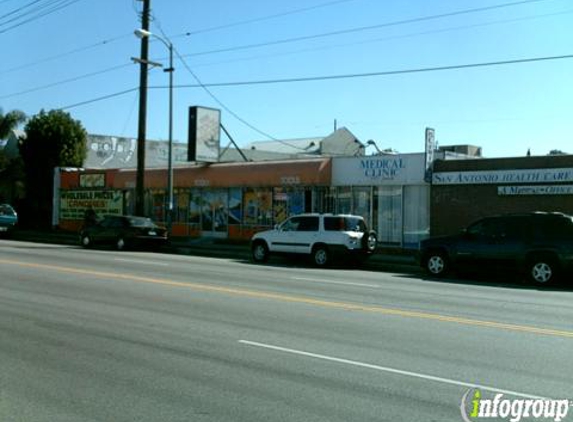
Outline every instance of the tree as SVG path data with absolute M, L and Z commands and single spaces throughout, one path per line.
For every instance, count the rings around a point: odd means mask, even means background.
M 5 114 L 0 107 L 0 140 L 6 139 L 9 135 L 11 131 L 15 129 L 26 120 L 26 115 L 22 111 L 16 110 L 11 111 Z
M 14 158 L 9 156 L 4 149 L 0 149 L 0 202 L 8 202 L 12 203 L 22 195 L 22 183 L 23 179 L 22 164 L 19 157 Z M 10 133 L 26 120 L 26 115 L 22 112 L 18 110 L 14 110 L 5 114 L 0 107 L 0 141 L 9 137 Z
M 60 110 L 52 110 L 48 112 L 42 110 L 39 114 L 32 117 L 25 126 L 26 137 L 20 140 L 19 150 L 24 164 L 26 176 L 26 187 L 27 211 L 31 213 L 28 220 L 29 224 L 42 227 L 49 227 L 51 220 L 54 171 L 54 167 L 81 167 L 86 157 L 87 132 L 79 121 L 73 119 L 70 114 Z

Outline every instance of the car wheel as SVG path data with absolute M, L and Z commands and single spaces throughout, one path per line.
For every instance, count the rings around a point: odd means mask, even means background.
M 252 247 L 252 257 L 255 262 L 265 262 L 268 260 L 269 256 L 269 250 L 267 246 L 264 242 L 258 241 L 260 242 L 255 242 Z
M 558 273 L 558 266 L 555 259 L 549 256 L 539 255 L 541 256 L 536 256 L 529 260 L 527 270 L 529 281 L 535 284 L 542 285 L 548 285 L 552 283 L 557 279 Z
M 84 248 L 88 248 L 92 246 L 92 240 L 89 235 L 85 234 L 84 234 L 80 236 L 80 243 Z
M 313 250 L 313 254 L 312 255 L 314 264 L 319 267 L 324 267 L 328 265 L 330 257 L 329 254 L 328 249 L 324 246 L 318 246 Z
M 363 247 L 365 251 L 369 253 L 373 253 L 375 250 L 377 246 L 377 236 L 375 232 L 371 231 L 363 236 Z
M 115 246 L 118 251 L 121 251 L 126 249 L 126 243 L 124 238 L 122 237 L 118 237 L 120 238 L 117 238 Z
M 444 276 L 449 271 L 449 265 L 447 257 L 445 253 L 440 251 L 432 252 L 426 255 L 425 264 L 425 268 L 428 273 L 433 276 L 440 277 Z

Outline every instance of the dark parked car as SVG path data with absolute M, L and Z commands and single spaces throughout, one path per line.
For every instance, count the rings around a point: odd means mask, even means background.
M 9 235 L 12 231 L 16 225 L 18 221 L 18 216 L 16 212 L 10 205 L 6 204 L 0 204 L 0 235 Z
M 533 212 L 520 214 L 510 214 L 484 218 L 474 223 L 457 235 L 431 238 L 421 242 L 421 264 L 432 276 L 442 276 L 451 270 L 495 271 L 501 269 L 507 269 L 523 273 L 531 281 L 537 284 L 550 284 L 573 268 L 573 217 L 562 213 Z
M 151 247 L 159 247 L 166 243 L 168 238 L 166 229 L 155 224 L 151 219 L 142 217 L 130 216 L 111 216 L 105 216 L 93 224 L 87 225 L 80 231 L 80 244 L 85 247 L 90 247 L 96 244 L 105 244 L 114 246 L 117 250 L 121 250 L 132 247 L 146 246 Z

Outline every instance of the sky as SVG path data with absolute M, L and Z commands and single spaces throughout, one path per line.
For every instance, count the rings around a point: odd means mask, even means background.
M 327 136 L 336 126 L 348 128 L 360 141 L 374 140 L 380 149 L 391 148 L 401 153 L 423 152 L 425 127 L 434 127 L 438 145 L 470 144 L 481 146 L 485 157 L 524 156 L 529 149 L 532 155 L 545 155 L 556 149 L 573 154 L 573 0 L 289 0 L 151 0 L 152 18 L 150 32 L 174 45 L 174 140 L 187 142 L 189 106 L 220 108 L 222 123 L 239 145 L 269 139 L 291 139 Z M 17 108 L 32 116 L 41 110 L 64 109 L 83 124 L 88 133 L 137 138 L 139 67 L 130 58 L 140 56 L 140 41 L 132 32 L 141 26 L 142 0 L 0 0 L 0 107 L 6 112 Z M 147 139 L 168 139 L 168 75 L 159 68 L 149 70 Z M 157 40 L 150 43 L 150 60 L 168 65 L 168 48 Z M 229 141 L 222 133 L 222 147 Z

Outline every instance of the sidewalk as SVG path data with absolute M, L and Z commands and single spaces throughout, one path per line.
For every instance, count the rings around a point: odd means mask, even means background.
M 203 238 L 173 238 L 168 246 L 164 248 L 163 252 L 176 254 L 223 258 L 249 261 L 251 257 L 249 243 L 244 241 L 234 241 L 227 239 Z M 362 268 L 385 271 L 413 273 L 422 272 L 416 261 L 415 251 L 383 248 L 379 248 L 365 263 Z M 16 230 L 11 239 L 31 242 L 61 244 L 66 245 L 79 245 L 78 235 L 74 233 L 55 230 Z

